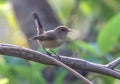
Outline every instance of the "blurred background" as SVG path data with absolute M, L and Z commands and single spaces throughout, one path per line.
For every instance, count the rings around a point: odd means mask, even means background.
M 73 30 L 72 31 L 68 36 L 65 43 L 60 47 L 54 50 L 59 54 L 84 59 L 93 63 L 106 64 L 112 61 L 120 56 L 120 12 L 119 14 L 120 8 L 120 0 L 0 0 L 0 43 L 7 43 L 21 46 L 33 49 L 45 53 L 38 45 L 36 41 L 27 40 L 32 36 L 36 35 L 36 27 L 34 21 L 32 17 L 32 13 L 35 12 L 38 14 L 42 24 L 44 26 L 45 30 L 48 30 L 53 29 L 59 25 L 65 25 L 71 28 Z M 82 84 L 82 82 L 77 78 L 73 75 L 64 69 L 59 67 L 45 65 L 13 57 L 0 55 L 0 84 Z M 84 76 L 91 80 L 96 84 L 119 84 L 120 80 L 110 77 L 102 75 L 95 73 L 83 71 L 77 71 L 80 73 Z M 118 64 L 117 68 L 120 69 L 120 67 Z

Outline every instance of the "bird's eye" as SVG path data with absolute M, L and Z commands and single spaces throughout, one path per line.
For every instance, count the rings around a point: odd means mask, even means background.
M 61 31 L 65 31 L 65 29 L 61 29 Z

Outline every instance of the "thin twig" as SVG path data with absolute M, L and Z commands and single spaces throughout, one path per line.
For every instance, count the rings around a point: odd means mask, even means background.
M 93 83 L 83 76 L 73 69 L 63 63 L 59 61 L 54 58 L 51 58 L 55 61 L 53 62 L 57 62 L 55 63 L 58 64 L 58 65 L 63 67 L 72 73 L 81 80 L 86 84 L 93 84 Z
M 105 66 L 109 68 L 114 69 L 119 63 L 120 65 L 120 58 L 117 59 L 111 62 L 106 65 Z

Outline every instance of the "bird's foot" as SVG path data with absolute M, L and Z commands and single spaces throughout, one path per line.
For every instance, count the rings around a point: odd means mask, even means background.
M 55 52 L 52 50 L 50 50 L 53 54 L 59 58 L 59 61 L 61 59 L 59 55 Z

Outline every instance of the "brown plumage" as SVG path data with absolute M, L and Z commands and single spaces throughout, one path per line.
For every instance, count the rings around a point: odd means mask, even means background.
M 72 30 L 65 26 L 59 26 L 53 30 L 50 30 L 43 33 L 39 35 L 33 37 L 30 39 L 37 40 L 38 40 L 41 46 L 46 47 L 44 48 L 49 48 L 50 49 L 55 48 L 61 45 L 62 43 L 63 45 L 63 41 L 64 42 L 67 35 L 69 31 L 70 31 Z

